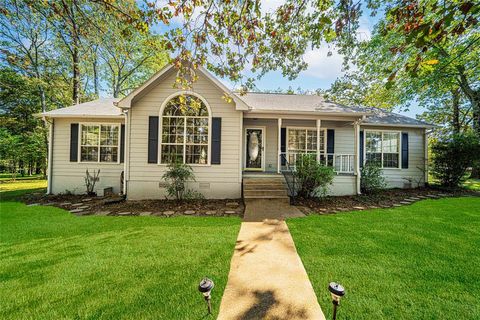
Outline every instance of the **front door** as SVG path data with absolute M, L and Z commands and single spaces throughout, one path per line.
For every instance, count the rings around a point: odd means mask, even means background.
M 244 165 L 245 170 L 254 171 L 264 171 L 264 128 L 254 127 L 256 128 L 245 128 L 245 167 Z

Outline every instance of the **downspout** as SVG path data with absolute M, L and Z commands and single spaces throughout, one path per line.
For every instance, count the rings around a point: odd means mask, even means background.
M 354 173 L 356 177 L 356 192 L 357 194 L 361 194 L 361 181 L 360 160 L 360 152 L 362 152 L 360 149 L 360 125 L 362 121 L 366 118 L 366 116 L 362 116 L 362 118 L 354 122 L 354 127 L 355 149 L 355 158 Z
M 53 184 L 53 155 L 54 133 L 54 119 L 52 118 L 50 123 L 44 116 L 44 121 L 48 122 L 50 124 L 49 129 L 48 155 L 47 178 L 47 194 L 52 194 Z
M 128 168 L 129 167 L 127 163 L 129 162 L 129 132 L 130 132 L 128 124 L 128 110 L 124 110 L 123 112 L 125 119 L 125 139 L 124 144 L 125 142 L 124 151 L 124 174 L 123 189 L 122 191 L 124 196 L 128 195 L 127 194 Z

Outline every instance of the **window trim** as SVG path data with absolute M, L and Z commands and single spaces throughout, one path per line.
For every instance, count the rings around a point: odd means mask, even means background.
M 168 163 L 161 163 L 162 149 L 162 144 L 163 116 L 163 112 L 169 101 L 178 96 L 183 95 L 190 95 L 194 96 L 198 98 L 203 102 L 207 109 L 208 113 L 208 133 L 207 156 L 207 164 L 187 164 L 190 166 L 208 167 L 211 166 L 211 156 L 212 114 L 212 110 L 209 104 L 205 98 L 199 94 L 195 92 L 188 90 L 182 90 L 174 93 L 168 96 L 163 102 L 161 106 L 159 111 L 158 140 L 158 150 L 157 165 L 162 166 L 167 166 Z M 181 144 L 175 144 L 178 145 L 187 146 L 186 139 L 186 121 L 184 127 L 184 142 Z M 183 153 L 183 162 L 185 165 L 185 156 L 186 148 L 184 148 Z M 191 118 L 195 118 L 195 116 L 191 116 Z M 185 116 L 181 118 L 188 118 Z M 200 118 L 206 118 L 204 117 L 197 117 Z
M 400 169 L 401 171 L 402 147 L 401 149 L 402 141 L 402 131 L 395 130 L 373 129 L 364 129 L 363 142 L 364 142 L 363 155 L 363 164 L 364 166 L 367 160 L 366 156 L 367 152 L 366 153 L 367 146 L 366 142 L 367 132 L 380 132 L 382 136 L 381 157 L 381 169 L 384 170 L 396 170 Z M 398 162 L 398 167 L 384 167 L 383 164 L 384 160 L 383 159 L 383 134 L 386 133 L 394 133 L 398 134 L 399 138 L 398 153 L 399 157 Z
M 79 122 L 78 146 L 77 157 L 77 163 L 94 164 L 120 164 L 120 159 L 121 137 L 121 125 L 124 123 L 112 122 Z M 82 126 L 97 126 L 102 127 L 100 126 L 105 125 L 116 126 L 118 129 L 118 142 L 117 149 L 118 147 L 117 162 L 100 162 L 100 149 L 101 145 L 99 143 L 98 148 L 99 148 L 98 159 L 97 161 L 81 161 L 81 151 L 82 143 L 81 145 L 82 131 Z M 100 135 L 101 128 L 99 128 L 99 133 Z

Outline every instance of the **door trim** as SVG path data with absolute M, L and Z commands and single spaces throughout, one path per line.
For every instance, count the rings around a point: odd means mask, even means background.
M 245 128 L 244 126 L 243 141 L 243 171 L 257 171 L 264 172 L 265 170 L 265 157 L 266 147 L 265 143 L 266 139 L 265 140 L 266 130 L 266 126 L 246 126 Z M 250 129 L 262 130 L 262 141 L 261 160 L 262 165 L 261 168 L 247 168 L 246 165 L 247 141 L 247 130 Z

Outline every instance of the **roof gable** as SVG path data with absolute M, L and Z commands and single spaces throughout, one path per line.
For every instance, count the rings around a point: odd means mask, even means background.
M 133 91 L 128 95 L 116 103 L 119 108 L 126 109 L 130 108 L 132 103 L 140 98 L 162 82 L 164 80 L 173 72 L 176 70 L 172 64 L 166 66 L 154 75 L 142 85 Z M 233 99 L 235 106 L 237 110 L 248 110 L 248 107 L 242 99 L 238 98 L 235 94 L 204 68 L 200 66 L 196 71 L 201 73 L 218 88 Z

